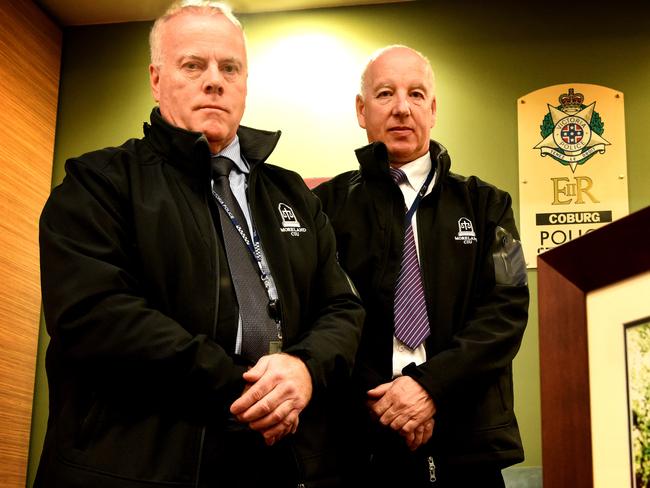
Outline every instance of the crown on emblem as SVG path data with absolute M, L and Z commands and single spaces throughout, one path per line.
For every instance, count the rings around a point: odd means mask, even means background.
M 561 94 L 558 99 L 562 106 L 561 110 L 566 113 L 570 113 L 579 111 L 584 100 L 584 95 L 580 93 L 575 93 L 573 88 L 569 88 L 568 93 Z

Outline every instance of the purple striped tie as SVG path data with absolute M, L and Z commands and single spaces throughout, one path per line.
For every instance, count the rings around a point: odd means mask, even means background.
M 395 337 L 413 350 L 420 345 L 430 334 L 425 298 L 412 225 L 409 223 L 405 231 L 403 255 L 400 272 L 397 279 L 395 291 L 394 310 Z M 398 184 L 407 180 L 404 172 L 398 169 L 390 168 L 391 177 Z

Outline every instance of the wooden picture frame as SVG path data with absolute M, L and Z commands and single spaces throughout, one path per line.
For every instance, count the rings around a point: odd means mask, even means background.
M 648 401 L 648 394 L 650 390 L 650 316 L 625 324 L 625 357 L 628 419 L 629 443 L 629 454 L 631 485 L 635 488 L 643 488 L 650 485 L 650 457 L 646 448 L 648 444 L 650 433 L 646 428 L 649 421 L 650 405 Z
M 541 385 L 543 479 L 545 487 L 565 487 L 578 488 L 594 486 L 592 448 L 592 427 L 590 393 L 587 295 L 591 292 L 650 271 L 650 206 L 538 256 L 539 334 Z

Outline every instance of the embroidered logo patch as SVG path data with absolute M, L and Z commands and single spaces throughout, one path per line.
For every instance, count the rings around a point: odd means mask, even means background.
M 288 205 L 284 203 L 279 203 L 278 208 L 281 220 L 281 232 L 288 232 L 295 237 L 301 235 L 299 234 L 308 230 L 304 227 L 302 227 L 295 214 L 292 208 Z
M 461 217 L 458 221 L 458 232 L 457 237 L 456 235 L 454 240 L 461 241 L 465 244 L 471 244 L 478 241 L 475 233 L 473 227 L 471 220 L 466 217 Z

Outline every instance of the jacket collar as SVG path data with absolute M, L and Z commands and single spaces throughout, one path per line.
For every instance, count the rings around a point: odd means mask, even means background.
M 151 124 L 145 123 L 144 128 L 145 139 L 149 141 L 156 152 L 160 153 L 166 161 L 182 171 L 200 177 L 210 174 L 210 151 L 208 142 L 204 135 L 198 132 L 189 131 L 169 124 L 162 116 L 157 106 L 151 112 L 150 120 Z M 241 152 L 250 164 L 251 168 L 264 162 L 270 155 L 276 146 L 282 132 L 266 131 L 240 126 L 237 131 L 241 148 Z
M 369 179 L 374 178 L 389 178 L 389 164 L 387 148 L 383 142 L 374 142 L 356 150 L 355 152 L 361 168 L 361 172 L 364 177 Z M 429 150 L 431 157 L 432 165 L 435 165 L 438 176 L 436 181 L 439 181 L 447 175 L 449 171 L 451 163 L 447 150 L 438 142 L 431 140 Z

